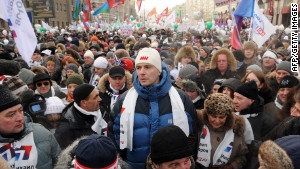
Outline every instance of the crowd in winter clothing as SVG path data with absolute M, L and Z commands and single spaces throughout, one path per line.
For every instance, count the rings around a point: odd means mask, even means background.
M 41 169 L 90 168 L 134 168 L 161 169 L 166 167 L 224 169 L 267 169 L 278 168 L 287 169 L 300 167 L 300 88 L 299 80 L 300 72 L 291 71 L 291 61 L 289 35 L 275 34 L 259 49 L 255 42 L 245 40 L 240 51 L 232 48 L 229 39 L 211 30 L 204 34 L 192 32 L 177 33 L 170 30 L 149 30 L 134 31 L 131 37 L 125 37 L 116 33 L 103 32 L 81 33 L 74 31 L 69 33 L 37 35 L 39 42 L 28 64 L 24 61 L 18 51 L 13 39 L 8 36 L 1 36 L 0 49 L 0 168 L 16 168 L 29 167 Z

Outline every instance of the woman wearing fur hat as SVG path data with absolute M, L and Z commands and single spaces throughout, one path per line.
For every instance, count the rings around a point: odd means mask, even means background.
M 198 113 L 198 118 L 203 126 L 201 126 L 198 138 L 199 138 L 197 160 L 195 161 L 203 166 L 210 168 L 227 169 L 234 169 L 243 168 L 246 163 L 246 155 L 248 151 L 246 143 L 243 135 L 245 128 L 245 122 L 244 118 L 240 116 L 236 116 L 234 113 L 234 108 L 232 99 L 228 96 L 224 94 L 219 93 L 215 93 L 208 96 L 204 103 L 204 110 Z
M 210 90 L 214 81 L 217 79 L 222 79 L 235 78 L 240 79 L 236 71 L 237 65 L 236 59 L 235 59 L 233 54 L 226 48 L 222 48 L 218 50 L 213 54 L 210 65 L 210 70 L 208 70 L 204 72 L 201 74 L 201 78 L 204 79 L 204 85 L 207 93 L 207 95 Z
M 255 64 L 260 66 L 262 64 L 258 61 L 257 56 L 257 46 L 253 41 L 249 41 L 245 43 L 244 44 L 242 49 L 242 53 L 243 51 L 245 57 L 244 58 L 243 63 L 239 69 L 239 74 L 241 77 L 245 75 L 246 74 L 246 70 L 249 65 Z
M 188 64 L 189 62 L 197 60 L 196 59 L 196 54 L 193 48 L 189 46 L 185 46 L 181 48 L 180 49 L 175 56 L 175 64 L 181 63 L 184 66 Z

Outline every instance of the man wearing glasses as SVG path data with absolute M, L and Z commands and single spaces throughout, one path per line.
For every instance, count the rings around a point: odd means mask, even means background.
M 52 81 L 50 80 L 50 76 L 47 74 L 37 74 L 33 79 L 34 87 L 36 95 L 37 94 L 39 94 L 46 98 L 52 97 L 55 96 L 59 97 L 61 99 L 65 98 L 67 96 L 64 93 L 59 90 L 52 87 Z

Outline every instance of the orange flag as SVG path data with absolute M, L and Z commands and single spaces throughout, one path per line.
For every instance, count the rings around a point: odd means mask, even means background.
M 176 22 L 177 24 L 181 22 L 181 16 Z
M 148 13 L 148 17 L 150 17 L 155 14 L 157 14 L 156 9 L 156 7 L 155 7 Z

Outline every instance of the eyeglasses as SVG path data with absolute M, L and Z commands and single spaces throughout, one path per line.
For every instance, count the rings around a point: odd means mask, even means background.
M 39 87 L 43 86 L 41 85 L 47 86 L 51 83 L 47 82 L 45 82 L 41 83 L 42 82 L 35 84 Z

